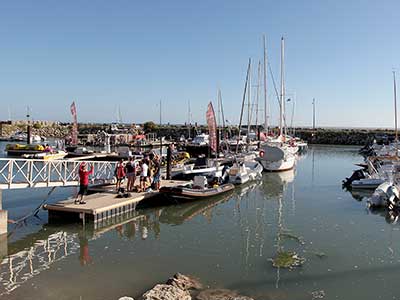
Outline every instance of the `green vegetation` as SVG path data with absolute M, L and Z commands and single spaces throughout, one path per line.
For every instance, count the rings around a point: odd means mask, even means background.
M 157 130 L 158 129 L 158 125 L 157 125 L 153 122 L 152 121 L 148 121 L 143 124 L 143 128 L 146 133 L 153 132 Z
M 294 267 L 298 267 L 303 265 L 305 261 L 305 258 L 300 257 L 296 252 L 292 251 L 279 251 L 276 256 L 275 258 L 271 259 L 273 266 L 277 268 L 284 268 L 293 269 Z

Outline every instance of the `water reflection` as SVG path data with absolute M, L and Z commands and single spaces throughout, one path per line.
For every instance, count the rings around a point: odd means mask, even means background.
M 371 197 L 374 191 L 375 190 L 361 189 L 348 189 L 350 190 L 346 190 L 350 193 L 354 200 L 355 200 L 359 202 L 367 200 L 370 196 Z
M 62 295 L 66 299 L 96 299 L 117 299 L 121 291 L 135 297 L 154 284 L 162 281 L 173 272 L 186 272 L 202 279 L 206 285 L 233 289 L 256 299 L 312 299 L 312 292 L 324 290 L 326 295 L 324 299 L 346 299 L 350 297 L 361 299 L 391 299 L 397 297 L 396 284 L 399 273 L 400 252 L 396 242 L 400 236 L 400 228 L 395 214 L 387 215 L 385 211 L 371 213 L 363 209 L 364 205 L 354 200 L 350 194 L 341 189 L 341 179 L 352 170 L 352 162 L 359 157 L 347 148 L 333 149 L 318 148 L 310 151 L 308 156 L 299 162 L 295 172 L 264 174 L 262 182 L 257 186 L 250 185 L 236 190 L 228 198 L 222 197 L 204 201 L 142 210 L 99 223 L 92 228 L 86 227 L 83 233 L 79 227 L 59 227 L 45 226 L 45 230 L 29 237 L 24 241 L 9 246 L 10 257 L 22 251 L 27 251 L 39 240 L 46 241 L 52 233 L 64 233 L 67 240 L 74 239 L 75 248 L 68 246 L 64 261 L 48 266 L 52 271 L 44 272 L 25 284 L 20 279 L 21 271 L 15 281 L 21 281 L 20 286 L 4 299 L 24 299 L 24 294 L 38 299 L 46 298 L 41 289 L 32 289 L 33 285 L 38 286 L 44 284 L 54 288 L 52 295 Z M 278 249 L 295 251 L 308 260 L 303 267 L 291 271 L 274 268 L 268 259 L 274 257 Z M 9 263 L 8 259 L 0 268 L 3 277 L 11 289 Z M 65 283 L 66 274 L 76 275 L 69 281 L 74 288 L 70 290 Z M 289 230 L 292 235 L 304 237 L 304 245 L 287 234 Z M 38 260 L 32 259 L 32 270 L 39 268 Z M 122 278 L 109 286 L 109 278 Z M 22 273 L 30 273 L 28 261 Z M 65 254 L 58 249 L 56 259 Z M 90 276 L 97 280 L 81 280 Z M 1 293 L 5 291 L 5 286 L 0 286 Z M 312 185 L 312 172 L 316 176 Z M 315 157 L 313 170 L 312 151 Z
M 95 224 L 86 225 L 85 228 L 73 226 L 59 230 L 59 226 L 45 225 L 42 230 L 12 244 L 8 245 L 9 253 L 0 263 L 0 296 L 9 294 L 29 280 L 38 275 L 43 271 L 49 269 L 51 265 L 62 260 L 71 255 L 76 254 L 82 267 L 86 267 L 94 263 L 95 256 L 90 247 L 91 242 L 100 238 L 108 232 L 115 232 L 118 237 L 122 239 L 133 240 L 137 239 L 146 240 L 151 233 L 155 239 L 159 239 L 161 234 L 161 224 L 180 225 L 200 215 L 204 216 L 210 223 L 213 217 L 213 209 L 218 205 L 231 199 L 233 195 L 226 195 L 222 197 L 216 197 L 208 200 L 136 211 L 132 211 L 124 215 L 120 215 Z M 239 199 L 257 187 L 255 183 L 236 190 L 233 198 Z
M 70 234 L 64 231 L 60 231 L 48 235 L 45 239 L 38 239 L 29 247 L 14 253 L 8 256 L 1 261 L 0 270 L 0 282 L 1 286 L 0 291 L 0 296 L 8 294 L 13 291 L 32 278 L 38 275 L 42 272 L 50 268 L 52 264 L 61 260 L 72 254 L 76 253 L 80 247 L 79 244 L 78 233 Z

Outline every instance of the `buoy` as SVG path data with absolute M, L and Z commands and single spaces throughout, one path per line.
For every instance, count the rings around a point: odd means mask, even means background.
M 261 157 L 264 157 L 265 152 L 262 150 L 259 152 L 259 156 Z

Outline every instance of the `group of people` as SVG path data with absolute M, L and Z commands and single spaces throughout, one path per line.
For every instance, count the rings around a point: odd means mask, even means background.
M 157 190 L 160 188 L 161 168 L 159 156 L 152 154 L 146 156 L 141 160 L 136 160 L 132 157 L 125 163 L 122 158 L 117 165 L 115 170 L 116 184 L 116 188 L 117 192 L 121 190 L 123 181 L 126 177 L 127 179 L 126 191 L 130 192 L 135 191 L 146 191 L 150 187 L 155 190 Z M 134 186 L 138 175 L 139 177 L 139 188 Z
M 126 163 L 122 158 L 118 163 L 115 170 L 116 184 L 116 188 L 117 192 L 121 192 L 124 179 L 127 178 L 126 192 L 131 192 L 135 191 L 140 192 L 146 191 L 150 187 L 154 190 L 159 190 L 161 177 L 161 162 L 159 156 L 151 153 L 140 160 L 135 160 L 132 156 Z M 93 167 L 88 168 L 87 163 L 83 162 L 79 168 L 79 178 L 80 186 L 79 191 L 75 200 L 75 204 L 83 204 L 87 203 L 83 200 L 83 196 L 87 194 L 89 181 L 89 177 L 93 172 Z M 139 186 L 134 186 L 138 175 L 139 177 Z

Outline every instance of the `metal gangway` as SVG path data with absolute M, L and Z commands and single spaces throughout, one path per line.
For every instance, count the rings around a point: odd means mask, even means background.
M 70 186 L 78 185 L 79 181 L 79 168 L 83 161 L 67 160 L 50 160 L 28 159 L 16 159 L 0 158 L 0 189 L 34 188 L 45 187 Z M 91 179 L 90 184 L 97 184 L 108 183 L 114 178 L 114 172 L 117 162 L 103 161 L 84 161 L 88 164 L 88 168 L 93 167 L 93 173 Z

